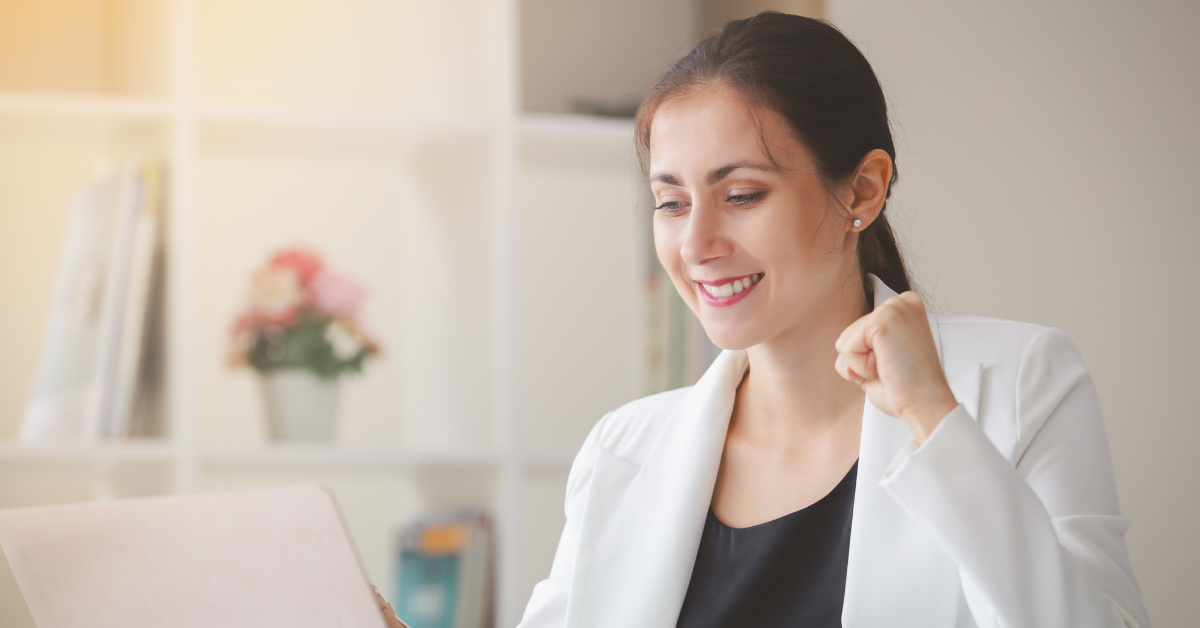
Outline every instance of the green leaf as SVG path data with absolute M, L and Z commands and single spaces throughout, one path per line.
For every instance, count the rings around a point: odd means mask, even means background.
M 332 345 L 325 337 L 327 328 L 332 320 L 311 309 L 306 308 L 299 315 L 297 322 L 291 326 L 273 333 L 263 330 L 259 330 L 249 354 L 249 364 L 261 373 L 284 369 L 303 368 L 311 371 L 322 379 L 332 379 L 349 372 L 360 373 L 364 362 L 372 353 L 366 346 L 350 359 L 339 359 Z

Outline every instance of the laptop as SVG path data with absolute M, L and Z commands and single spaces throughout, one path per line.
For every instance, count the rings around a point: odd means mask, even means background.
M 320 486 L 300 486 L 275 489 L 117 500 L 88 503 L 0 510 L 0 542 L 37 628 L 244 628 L 382 628 L 386 626 L 332 495 Z

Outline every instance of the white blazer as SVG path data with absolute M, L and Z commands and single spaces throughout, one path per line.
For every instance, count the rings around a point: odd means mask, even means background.
M 1131 524 L 1121 513 L 1097 393 L 1072 340 L 1057 329 L 981 316 L 928 316 L 943 369 L 959 404 L 918 448 L 905 424 L 865 402 L 842 622 L 846 628 L 1015 628 L 1150 627 L 1122 537 Z M 536 585 L 519 628 L 674 628 L 688 587 L 720 461 L 737 386 L 748 365 L 745 351 L 724 351 L 695 386 L 640 399 L 604 416 L 587 437 L 570 470 L 565 507 L 567 519 L 549 577 Z M 897 294 L 872 274 L 876 306 Z

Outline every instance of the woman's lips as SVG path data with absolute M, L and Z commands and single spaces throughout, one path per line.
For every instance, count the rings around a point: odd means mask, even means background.
M 697 290 L 701 298 L 706 304 L 716 307 L 724 307 L 732 305 L 745 298 L 753 291 L 763 277 L 765 273 L 756 273 L 746 276 L 726 278 L 714 281 L 694 280 L 697 285 Z

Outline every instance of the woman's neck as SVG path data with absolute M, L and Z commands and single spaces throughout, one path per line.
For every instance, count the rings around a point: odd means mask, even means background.
M 827 432 L 849 416 L 859 415 L 864 393 L 859 386 L 843 379 L 833 368 L 837 355 L 834 343 L 846 327 L 870 310 L 865 293 L 861 288 L 852 286 L 826 301 L 830 306 L 816 311 L 802 323 L 767 342 L 748 349 L 749 370 L 738 392 L 736 419 L 740 429 L 770 437 Z

